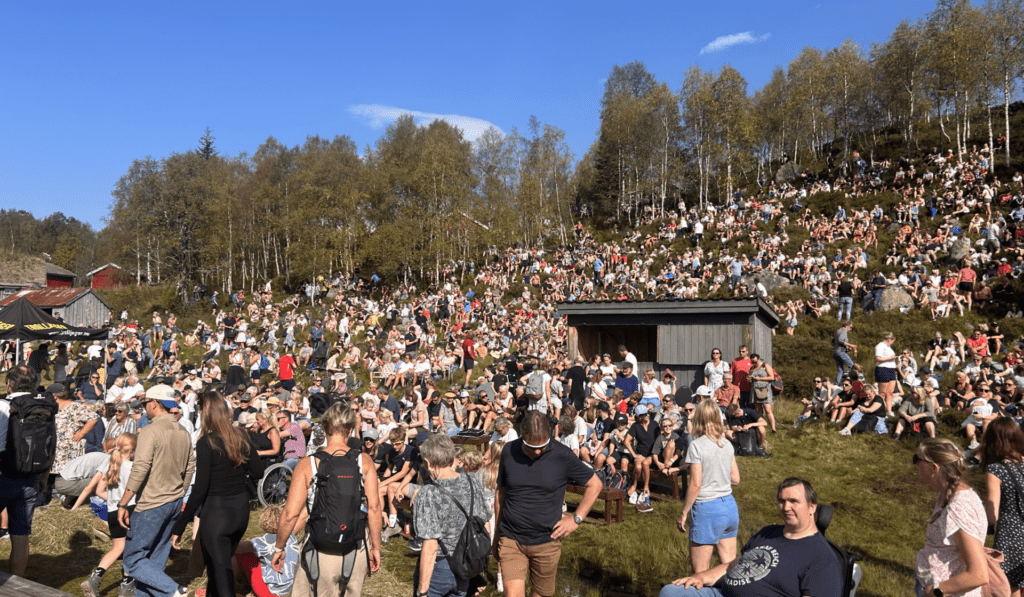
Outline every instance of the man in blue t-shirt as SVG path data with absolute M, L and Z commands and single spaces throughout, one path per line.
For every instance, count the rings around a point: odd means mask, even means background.
M 809 482 L 792 476 L 779 484 L 777 495 L 779 510 L 785 525 L 770 525 L 762 529 L 748 541 L 736 559 L 690 577 L 682 578 L 662 588 L 659 597 L 773 597 L 779 596 L 802 597 L 836 597 L 843 589 L 843 571 L 835 554 L 815 525 L 817 497 Z M 721 589 L 711 587 L 724 577 Z

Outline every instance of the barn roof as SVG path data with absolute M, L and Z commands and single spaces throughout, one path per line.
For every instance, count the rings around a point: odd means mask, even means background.
M 604 301 L 579 301 L 558 303 L 557 310 L 559 316 L 571 315 L 619 315 L 630 314 L 645 315 L 658 314 L 681 315 L 739 313 L 747 313 L 760 312 L 771 320 L 774 324 L 778 324 L 780 318 L 771 305 L 759 298 L 727 298 L 725 299 L 668 299 L 646 300 Z
M 53 275 L 76 278 L 77 274 L 54 264 L 50 262 L 45 262 L 45 271 L 47 275 Z
M 108 263 L 94 270 L 87 273 L 85 276 L 90 277 L 99 272 L 105 269 L 112 267 L 120 271 L 121 267 L 113 263 Z
M 0 301 L 0 307 L 4 307 L 24 296 L 29 302 L 38 307 L 45 308 L 63 307 L 75 302 L 88 294 L 92 294 L 109 309 L 111 308 L 99 295 L 87 288 L 45 288 L 41 289 L 25 289 L 7 297 Z

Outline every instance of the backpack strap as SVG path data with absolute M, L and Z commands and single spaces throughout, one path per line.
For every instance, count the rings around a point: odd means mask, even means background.
M 433 486 L 441 491 L 450 498 L 464 515 L 466 519 L 466 524 L 469 524 L 471 514 L 473 510 L 475 496 L 473 490 L 472 482 L 467 478 L 471 500 L 469 512 L 468 513 L 456 497 L 448 490 L 435 482 Z M 442 541 L 438 541 L 443 553 L 446 558 L 450 556 Z M 461 477 L 462 473 L 458 476 Z

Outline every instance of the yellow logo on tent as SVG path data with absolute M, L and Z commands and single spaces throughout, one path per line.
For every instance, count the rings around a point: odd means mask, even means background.
M 68 328 L 62 324 L 56 324 L 44 323 L 42 324 L 31 324 L 24 326 L 28 329 L 33 331 L 58 330 L 63 330 Z
M 9 323 L 4 322 L 0 322 L 0 330 L 5 331 L 9 330 L 14 328 L 14 325 Z

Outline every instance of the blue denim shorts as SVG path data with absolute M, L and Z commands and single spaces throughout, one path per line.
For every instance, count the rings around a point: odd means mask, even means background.
M 738 508 L 732 495 L 707 501 L 694 503 L 691 514 L 690 540 L 694 543 L 702 545 L 715 545 L 723 538 L 733 538 L 737 537 L 739 519 Z

